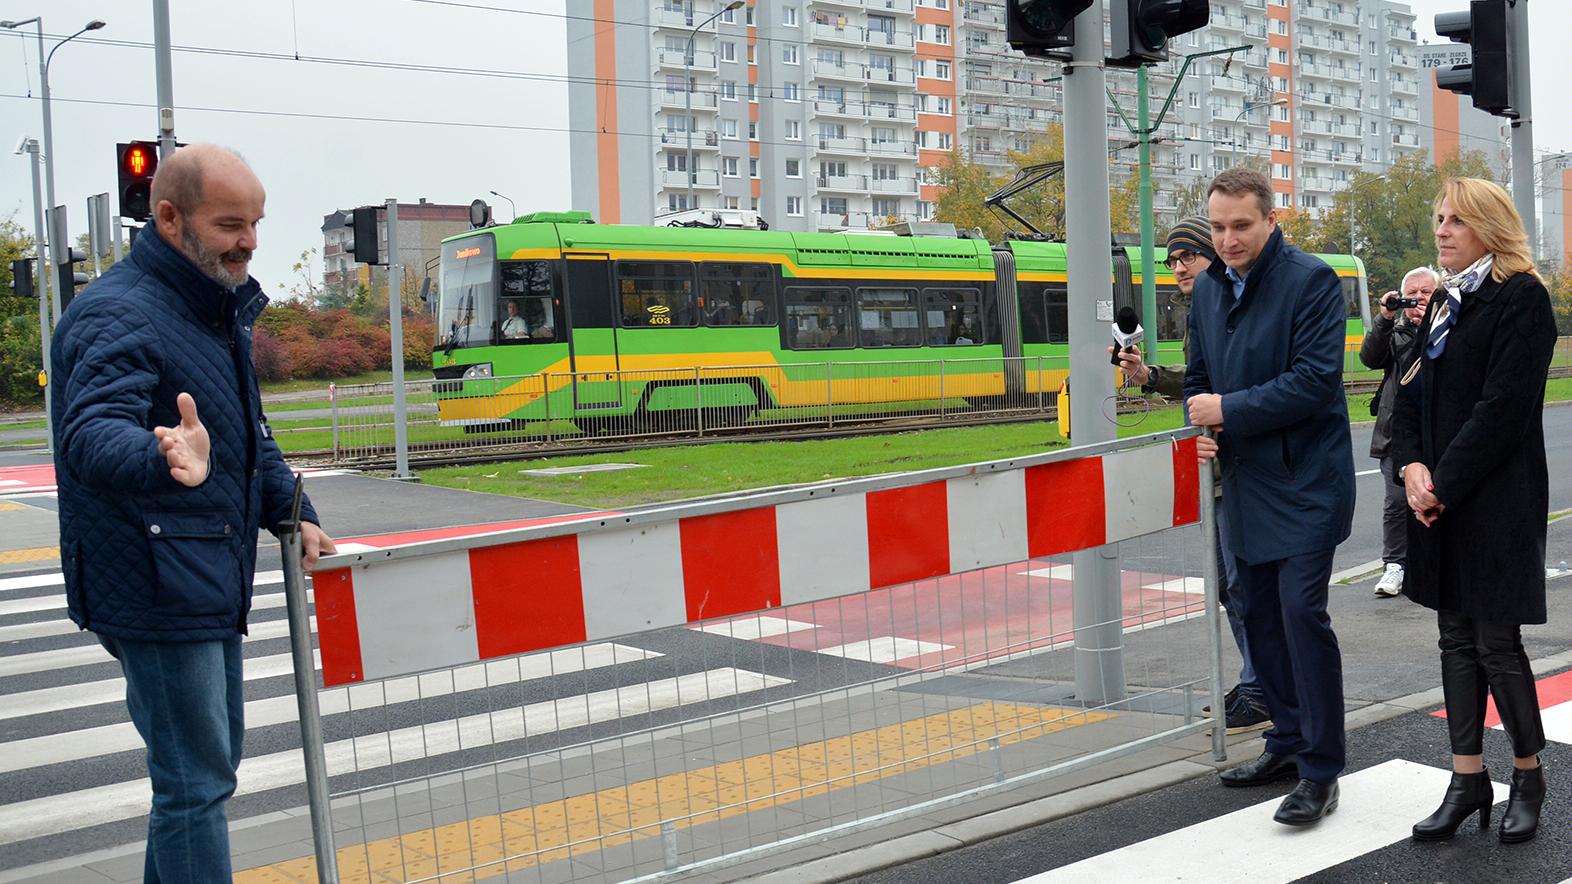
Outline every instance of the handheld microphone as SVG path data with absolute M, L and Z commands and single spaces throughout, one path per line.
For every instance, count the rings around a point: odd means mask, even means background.
M 1117 315 L 1117 319 L 1112 328 L 1115 350 L 1111 357 L 1111 365 L 1120 365 L 1119 353 L 1133 351 L 1143 339 L 1143 332 L 1134 309 L 1126 305 L 1120 309 Z

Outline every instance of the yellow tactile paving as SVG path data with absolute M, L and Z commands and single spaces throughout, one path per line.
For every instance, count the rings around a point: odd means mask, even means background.
M 660 822 L 670 819 L 678 829 L 710 823 L 978 754 L 994 739 L 1002 746 L 1111 718 L 1113 714 L 1057 707 L 986 702 L 935 715 L 590 793 L 338 849 L 340 880 L 376 884 L 421 880 L 439 876 L 442 882 L 465 882 L 488 878 L 550 862 L 660 835 Z M 313 856 L 236 872 L 238 884 L 294 884 L 317 881 Z
M 58 546 L 50 546 L 0 551 L 0 564 L 21 564 L 46 561 L 58 560 L 60 556 Z
M 0 501 L 0 512 L 20 511 L 28 508 L 23 505 L 18 503 Z

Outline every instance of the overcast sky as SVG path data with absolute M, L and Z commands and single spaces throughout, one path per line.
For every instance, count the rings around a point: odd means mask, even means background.
M 274 293 L 303 249 L 321 245 L 320 223 L 324 213 L 392 198 L 461 204 L 480 196 L 506 208 L 486 192 L 494 189 L 515 199 L 519 212 L 570 207 L 563 13 L 590 15 L 591 0 L 460 0 L 458 5 L 410 0 L 254 0 L 244 4 L 170 0 L 177 134 L 183 142 L 212 141 L 235 147 L 247 156 L 268 189 L 267 215 L 252 272 Z M 114 142 L 156 136 L 150 0 L 0 0 L 0 19 L 23 19 L 46 11 L 46 35 L 65 36 L 95 17 L 109 24 L 57 52 L 51 68 L 58 202 L 67 206 L 75 231 L 85 230 L 86 196 L 115 189 Z M 1532 0 L 1536 147 L 1542 152 L 1572 149 L 1572 107 L 1566 92 L 1572 81 L 1572 1 Z M 8 149 L 24 134 L 41 138 L 36 42 L 0 32 L 0 137 Z M 0 153 L 0 217 L 11 213 L 32 229 L 31 187 L 26 157 Z M 488 76 L 350 66 L 294 60 L 300 57 L 491 71 Z M 1466 8 L 1465 0 L 1413 0 L 1422 39 L 1430 37 L 1435 12 Z M 282 55 L 282 60 L 180 51 L 181 47 Z M 108 46 L 89 38 L 149 45 Z M 629 131 L 649 124 L 628 120 Z

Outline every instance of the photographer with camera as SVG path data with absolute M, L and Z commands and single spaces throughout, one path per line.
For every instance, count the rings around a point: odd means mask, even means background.
M 1377 596 L 1396 597 L 1403 588 L 1408 508 L 1403 487 L 1391 478 L 1394 467 L 1390 451 L 1392 415 L 1399 378 L 1416 356 L 1415 344 L 1420 338 L 1419 330 L 1429 299 L 1441 282 L 1439 273 L 1426 266 L 1410 270 L 1403 278 L 1399 291 L 1389 291 L 1380 299 L 1380 309 L 1365 337 L 1360 350 L 1360 360 L 1368 368 L 1385 370 L 1377 395 L 1371 400 L 1370 413 L 1377 419 L 1372 434 L 1370 454 L 1379 461 L 1386 488 L 1383 517 L 1383 552 L 1384 572 L 1373 590 Z

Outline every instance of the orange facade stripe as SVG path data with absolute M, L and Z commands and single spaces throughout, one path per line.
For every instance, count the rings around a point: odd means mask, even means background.
M 1434 144 L 1434 160 L 1438 165 L 1458 157 L 1460 153 L 1460 96 L 1435 85 L 1432 75 L 1432 102 L 1434 126 L 1433 132 Z
M 1561 178 L 1562 194 L 1562 250 L 1561 255 L 1563 268 L 1567 267 L 1572 261 L 1572 168 L 1562 170 Z
M 618 141 L 617 74 L 615 28 L 611 23 L 616 20 L 615 0 L 594 0 L 593 14 L 596 21 L 594 39 L 597 112 L 597 136 L 599 208 L 599 223 L 620 223 L 620 186 Z

